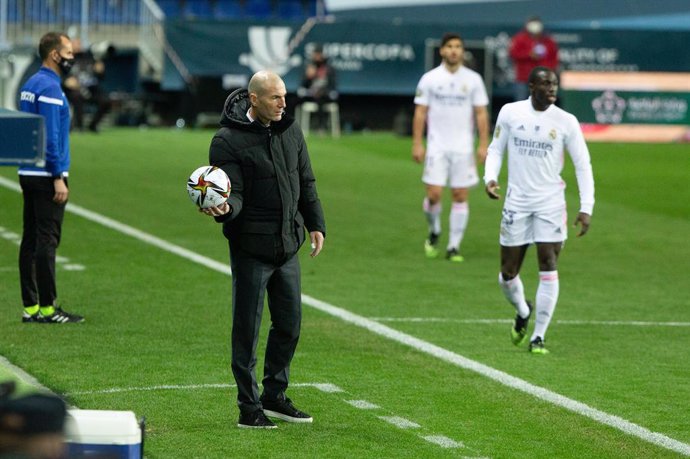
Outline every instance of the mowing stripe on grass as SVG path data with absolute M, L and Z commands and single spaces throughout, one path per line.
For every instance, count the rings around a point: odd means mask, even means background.
M 379 322 L 404 322 L 423 323 L 427 322 L 440 323 L 480 324 L 502 324 L 513 323 L 514 319 L 459 319 L 432 317 L 370 317 L 369 319 Z M 665 327 L 690 327 L 690 322 L 660 322 L 638 321 L 598 321 L 576 320 L 554 320 L 555 323 L 563 325 L 593 325 L 636 326 L 646 326 L 650 327 L 654 326 Z
M 655 445 L 686 455 L 690 457 L 690 445 L 635 424 L 618 416 L 612 415 L 544 388 L 538 386 L 415 337 L 388 327 L 375 321 L 322 301 L 303 293 L 302 300 L 304 304 L 349 323 L 464 369 L 472 371 L 503 385 L 523 392 L 545 401 L 619 430 Z M 67 211 L 74 213 L 92 221 L 155 246 L 161 249 L 225 274 L 231 274 L 229 266 L 173 244 L 122 223 L 72 204 L 68 204 Z M 0 185 L 20 192 L 20 187 L 13 181 L 0 177 Z
M 21 381 L 26 384 L 35 388 L 35 389 L 55 395 L 52 391 L 42 384 L 35 378 L 31 375 L 15 365 L 11 363 L 8 359 L 1 355 L 0 356 L 0 367 L 4 368 L 14 375 Z

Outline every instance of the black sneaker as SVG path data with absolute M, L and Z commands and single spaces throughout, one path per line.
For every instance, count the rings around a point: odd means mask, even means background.
M 547 354 L 550 352 L 545 348 L 545 344 L 544 341 L 541 337 L 537 337 L 529 343 L 529 352 L 535 354 Z
M 250 413 L 242 413 L 240 414 L 237 426 L 240 428 L 267 429 L 274 429 L 278 427 L 270 420 L 266 417 L 263 411 L 260 409 Z
M 518 313 L 516 316 L 513 328 L 511 330 L 511 340 L 514 345 L 518 346 L 524 343 L 527 336 L 527 329 L 531 315 L 533 310 L 533 306 L 530 301 L 526 301 L 530 313 L 526 318 L 522 318 Z
M 33 314 L 29 314 L 25 311 L 23 311 L 22 314 L 22 323 L 37 323 L 41 322 L 40 320 L 39 313 Z
M 68 323 L 81 323 L 85 321 L 85 317 L 75 314 L 69 313 L 63 310 L 59 307 L 55 307 L 54 313 L 50 315 L 46 316 L 38 312 L 38 321 L 41 323 L 61 324 Z
M 287 422 L 298 423 L 309 423 L 313 422 L 313 418 L 308 414 L 301 411 L 294 406 L 289 398 L 285 398 L 284 400 L 278 400 L 274 401 L 262 400 L 263 410 L 266 416 L 277 418 Z

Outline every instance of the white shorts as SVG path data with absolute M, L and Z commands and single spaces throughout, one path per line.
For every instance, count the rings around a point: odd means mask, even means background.
M 462 154 L 455 152 L 431 151 L 427 150 L 423 175 L 422 180 L 425 184 L 440 186 L 449 186 L 452 188 L 468 188 L 474 186 L 479 183 L 479 179 L 475 162 L 475 157 L 473 153 Z
M 561 208 L 557 207 L 546 211 L 532 212 L 521 211 L 504 208 L 500 228 L 500 245 L 508 247 L 522 246 L 528 244 L 540 242 L 548 243 L 555 242 L 564 242 L 567 238 L 567 213 L 565 203 Z

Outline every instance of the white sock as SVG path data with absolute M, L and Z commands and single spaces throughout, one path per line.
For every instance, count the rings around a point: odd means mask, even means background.
M 453 202 L 451 208 L 449 220 L 450 224 L 449 231 L 449 236 L 448 249 L 456 248 L 459 249 L 467 224 L 469 216 L 469 206 L 467 202 Z
M 429 225 L 429 231 L 437 235 L 441 233 L 441 223 L 440 216 L 442 209 L 442 205 L 440 201 L 435 204 L 431 205 L 428 198 L 424 198 L 423 205 L 423 209 Z
M 544 338 L 555 309 L 559 293 L 559 280 L 557 271 L 539 271 L 540 280 L 536 296 L 536 318 L 534 331 L 530 340 L 531 341 L 538 337 Z
M 499 284 L 506 298 L 515 308 L 520 317 L 525 318 L 529 316 L 529 308 L 526 303 L 523 284 L 519 276 L 519 275 L 508 281 L 505 281 L 501 273 L 499 273 L 498 278 Z

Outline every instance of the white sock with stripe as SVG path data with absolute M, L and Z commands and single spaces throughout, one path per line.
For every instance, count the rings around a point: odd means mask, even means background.
M 529 308 L 526 302 L 524 292 L 524 287 L 519 275 L 508 281 L 505 281 L 501 273 L 498 274 L 498 282 L 506 298 L 515 308 L 520 317 L 525 318 L 529 315 Z
M 423 209 L 429 225 L 429 231 L 437 235 L 441 233 L 441 224 L 440 215 L 442 211 L 442 205 L 440 201 L 435 204 L 431 205 L 428 198 L 424 198 L 423 205 Z
M 535 327 L 530 340 L 531 341 L 538 337 L 544 338 L 555 309 L 559 293 L 559 279 L 557 271 L 539 271 L 540 280 L 536 296 L 536 303 L 535 307 L 536 313 Z
M 449 218 L 449 236 L 448 249 L 457 248 L 458 250 L 462 241 L 469 217 L 469 206 L 467 202 L 453 202 L 452 205 Z

